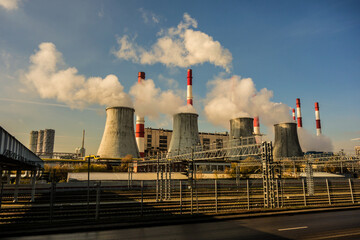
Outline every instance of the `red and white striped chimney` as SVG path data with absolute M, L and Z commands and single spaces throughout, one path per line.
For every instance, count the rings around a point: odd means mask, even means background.
M 319 103 L 317 102 L 315 102 L 315 111 L 316 127 L 316 132 L 317 136 L 321 135 L 321 127 L 320 118 L 319 107 Z
M 302 128 L 302 120 L 301 113 L 300 100 L 298 97 L 296 100 L 297 114 L 297 118 L 298 128 Z
M 254 134 L 256 135 L 260 135 L 260 131 L 259 118 L 257 115 L 254 119 Z
M 292 108 L 292 116 L 294 121 L 296 121 L 295 114 L 295 110 L 296 109 Z
M 144 157 L 145 142 L 144 140 L 145 130 L 145 126 L 144 128 L 145 123 L 144 116 L 141 116 L 137 115 L 136 118 L 136 140 L 140 156 L 140 157 Z M 141 83 L 144 79 L 145 81 L 145 73 L 143 72 L 139 72 L 138 75 L 138 83 Z
M 187 104 L 189 105 L 193 105 L 192 87 L 192 69 L 188 69 L 187 74 Z

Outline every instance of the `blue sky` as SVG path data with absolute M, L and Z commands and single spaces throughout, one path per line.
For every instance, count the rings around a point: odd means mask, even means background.
M 30 130 L 49 128 L 56 129 L 55 151 L 71 152 L 81 144 L 82 129 L 86 129 L 86 147 L 89 153 L 95 153 L 101 140 L 105 121 L 105 106 L 92 102 L 87 103 L 82 109 L 54 97 L 44 98 L 37 89 L 24 83 L 24 76 L 29 73 L 30 57 L 39 52 L 40 43 L 50 42 L 62 56 L 59 62 L 63 61 L 62 68 L 77 68 L 77 74 L 84 76 L 85 80 L 92 77 L 106 78 L 108 74 L 114 74 L 127 94 L 137 80 L 137 72 L 142 71 L 163 91 L 170 90 L 183 98 L 186 87 L 186 69 L 193 68 L 193 85 L 195 107 L 199 115 L 199 130 L 212 132 L 227 130 L 223 126 L 213 124 L 204 112 L 211 91 L 216 91 L 207 83 L 216 79 L 229 79 L 234 75 L 252 79 L 258 91 L 264 88 L 273 91 L 272 102 L 282 103 L 295 108 L 295 98 L 301 98 L 304 128 L 315 133 L 314 102 L 319 101 L 323 133 L 333 141 L 334 150 L 344 149 L 351 154 L 360 141 L 350 141 L 360 137 L 360 96 L 360 3 L 356 1 L 112 1 L 75 1 L 23 0 L 13 1 L 13 6 L 6 5 L 6 1 L 0 0 L 0 122 L 2 126 L 26 145 L 28 145 Z M 198 24 L 186 27 L 204 34 L 220 45 L 219 49 L 230 53 L 231 60 L 222 65 L 227 55 L 222 51 L 214 61 L 207 60 L 214 54 L 210 51 L 202 60 L 179 63 L 168 63 L 155 60 L 148 64 L 132 58 L 120 57 L 113 53 L 121 49 L 118 40 L 126 36 L 138 55 L 142 51 L 150 54 L 159 39 L 168 36 L 169 29 L 176 29 L 180 23 L 187 23 L 185 14 Z M 146 122 L 146 126 L 171 128 L 171 117 L 161 114 L 158 119 Z M 271 135 L 269 127 L 261 126 L 262 131 Z

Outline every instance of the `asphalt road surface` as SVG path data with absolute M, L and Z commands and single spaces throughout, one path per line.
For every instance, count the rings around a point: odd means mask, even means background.
M 80 233 L 54 234 L 49 235 L 6 238 L 6 239 L 29 240 L 69 240 L 73 239 L 80 240 L 93 240 L 134 239 L 165 240 L 176 239 L 207 239 L 205 240 L 217 239 L 280 239 L 360 239 L 360 210 L 347 210 L 341 211 L 291 215 L 283 216 L 277 216 L 254 218 L 214 222 L 165 226 L 99 231 Z

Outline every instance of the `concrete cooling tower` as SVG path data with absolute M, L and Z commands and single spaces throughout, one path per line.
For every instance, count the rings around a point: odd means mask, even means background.
M 42 152 L 47 155 L 49 155 L 53 154 L 54 144 L 55 134 L 55 130 L 51 129 L 46 129 L 44 130 L 43 141 L 43 148 Z
M 41 131 L 38 131 L 37 147 L 36 151 L 38 154 L 43 152 L 43 146 L 44 134 L 44 130 L 39 130 Z
M 135 158 L 139 158 L 139 153 L 135 138 L 134 127 L 134 109 L 126 107 L 106 107 L 106 113 L 107 117 L 103 136 L 98 151 L 97 155 L 101 157 L 110 158 L 121 158 L 130 155 Z
M 230 122 L 230 136 L 229 134 L 230 140 L 235 139 L 242 137 L 249 137 L 253 136 L 253 118 L 243 117 L 244 118 L 239 118 L 231 119 Z
M 274 158 L 291 157 L 302 156 L 303 154 L 302 150 L 299 143 L 297 131 L 297 124 L 295 123 L 280 123 L 274 125 L 275 133 L 275 141 L 273 151 Z
M 191 148 L 195 146 L 200 144 L 200 141 L 198 131 L 198 114 L 192 113 L 178 113 L 173 116 L 173 131 L 171 140 L 169 148 L 169 155 L 170 157 L 174 155 L 191 152 Z
M 30 139 L 29 148 L 32 152 L 36 153 L 37 149 L 38 133 L 38 131 L 31 131 L 30 134 Z

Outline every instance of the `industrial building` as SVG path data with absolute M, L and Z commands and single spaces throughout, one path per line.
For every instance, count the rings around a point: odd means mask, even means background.
M 46 130 L 32 131 L 30 133 L 30 138 L 29 149 L 33 152 L 42 157 L 52 157 L 54 148 L 55 133 L 55 129 L 44 129 Z
M 171 139 L 173 132 L 172 130 L 151 128 L 145 128 L 145 140 L 144 142 L 145 156 L 151 156 L 155 155 L 160 152 L 167 152 L 169 148 Z M 218 147 L 221 148 L 223 142 L 229 139 L 229 132 L 216 133 L 198 132 L 200 143 L 205 149 L 211 144 L 217 144 Z

